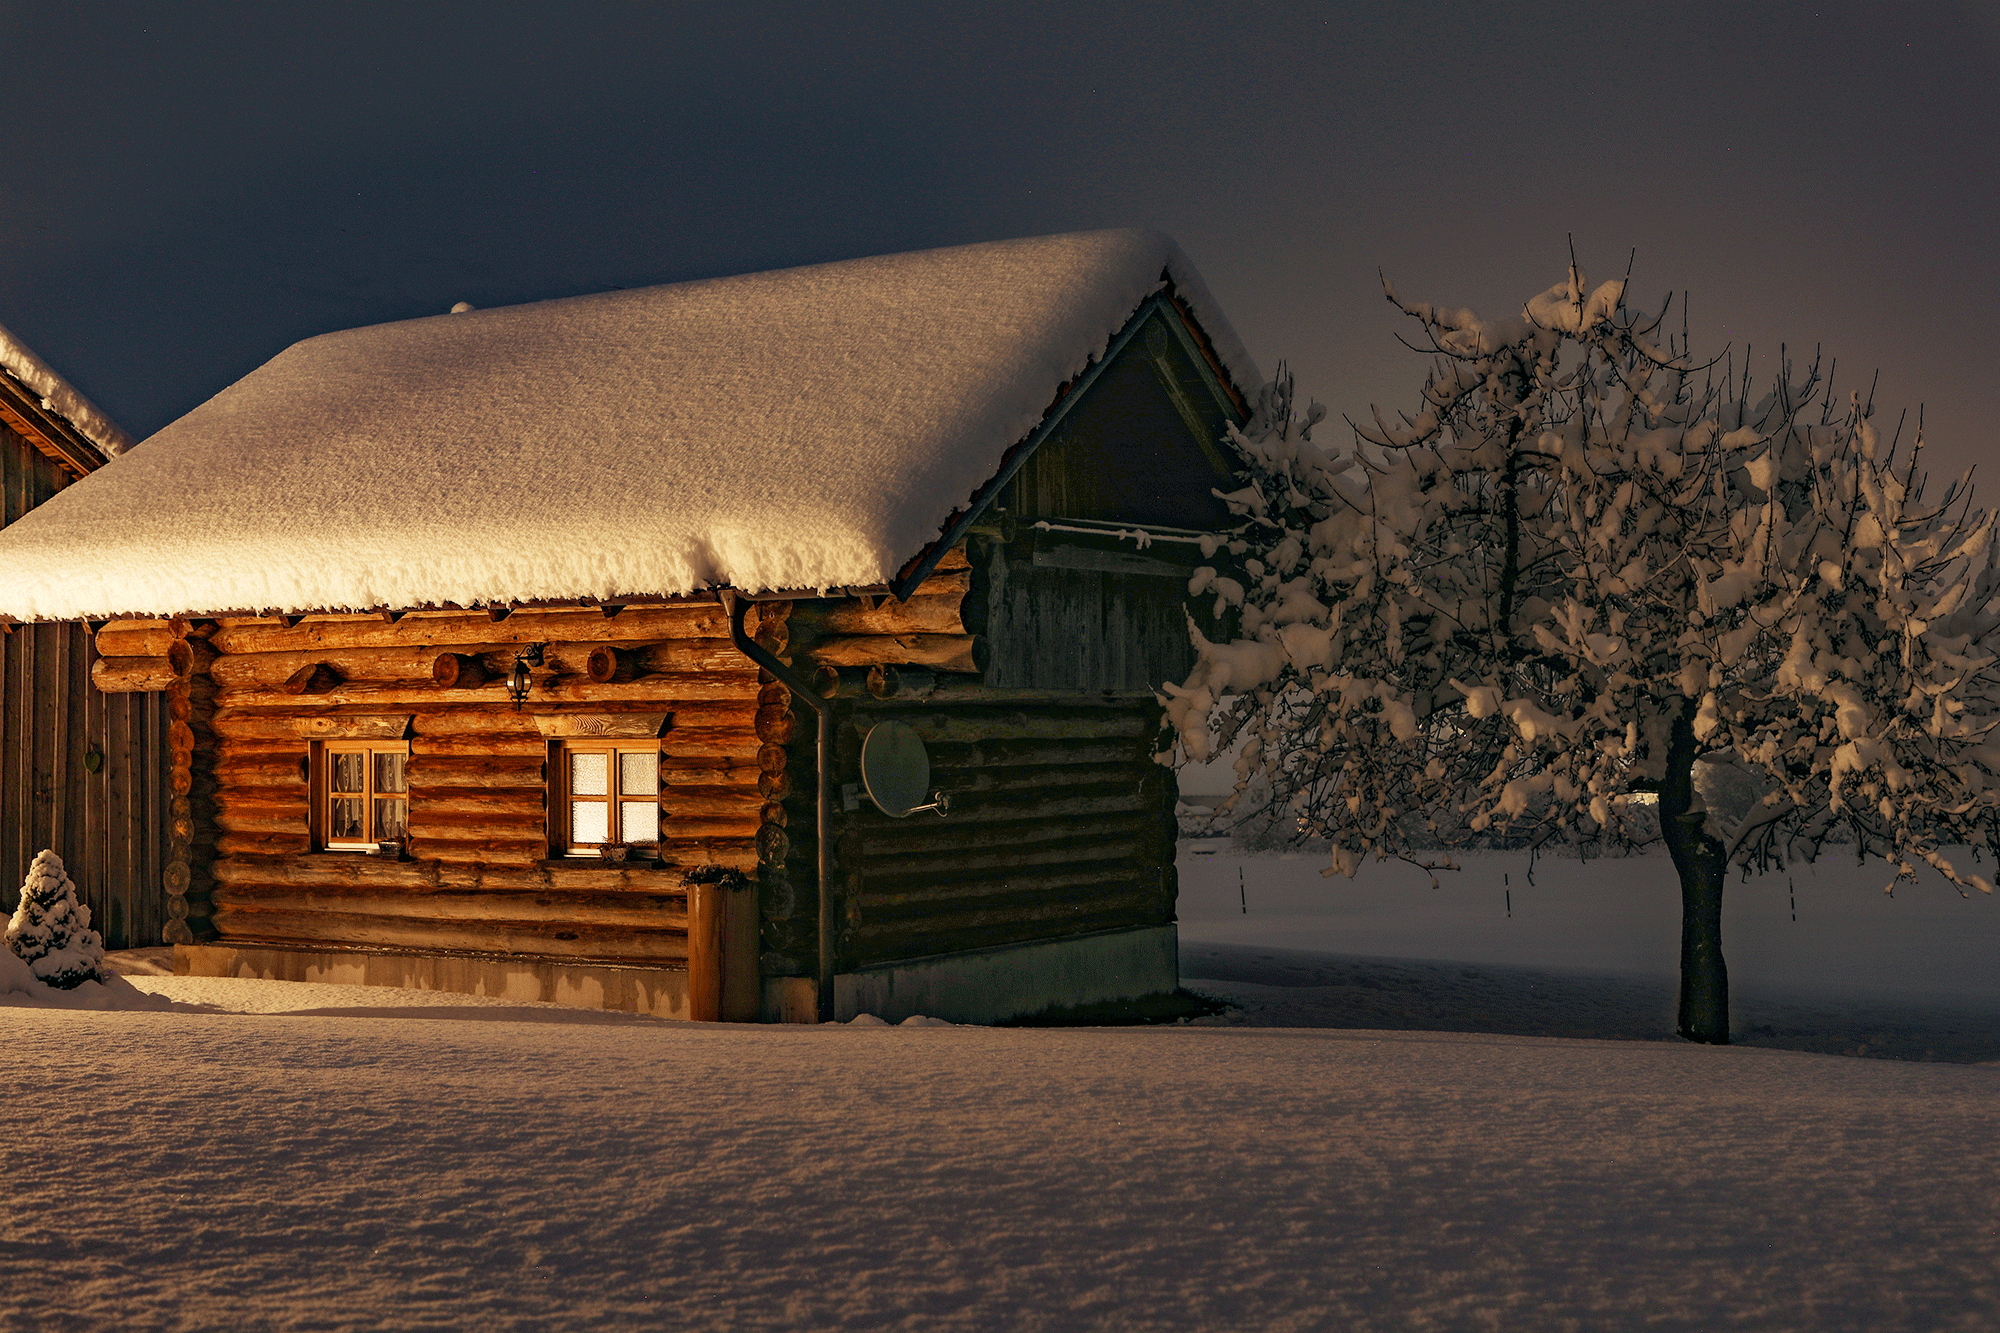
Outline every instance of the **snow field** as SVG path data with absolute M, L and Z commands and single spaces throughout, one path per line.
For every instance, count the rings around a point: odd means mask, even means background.
M 431 1022 L 272 1013 L 84 1013 L 9 1009 L 8 1194 L 0 1219 L 0 1329 L 807 1328 L 1990 1329 L 2000 1315 L 2000 1144 L 1991 1133 L 2000 1069 L 1848 1060 L 1783 1052 L 1512 1037 L 1236 1029 L 737 1028 L 652 1022 Z
M 1479 857 L 1435 892 L 1392 865 L 1326 881 L 1313 859 L 1185 857 L 1183 976 L 1243 1007 L 1193 1026 L 1134 1029 L 994 1029 L 858 1023 L 816 1029 L 711 1026 L 421 991 L 158 976 L 161 950 L 111 956 L 123 976 L 81 1013 L 5 996 L 7 1191 L 0 1221 L 0 1331 L 74 1327 L 194 1330 L 785 1328 L 1986 1330 L 2000 1324 L 2000 1065 L 1870 1060 L 1672 1041 L 1673 881 L 1654 859 L 1541 863 L 1525 889 L 1525 857 Z M 1995 904 L 1913 889 L 1883 900 L 1874 868 L 1800 880 L 1800 937 L 1766 884 L 1733 888 L 1726 934 L 1748 1040 L 1846 1051 L 1911 1005 L 1909 1024 L 1862 1053 L 2000 1061 L 2000 1019 L 1982 981 Z
M 1436 890 L 1423 872 L 1400 862 L 1367 862 L 1355 879 L 1321 877 L 1326 858 L 1309 854 L 1285 857 L 1193 852 L 1185 847 L 1179 862 L 1181 940 L 1196 943 L 1269 946 L 1388 958 L 1446 960 L 1670 978 L 1677 975 L 1680 920 L 1679 882 L 1665 854 L 1590 861 L 1544 856 L 1531 863 L 1527 853 L 1460 852 L 1458 872 L 1440 871 Z M 1734 994 L 1950 1003 L 2000 1012 L 2000 898 L 1976 894 L 1964 898 L 1931 871 L 1886 897 L 1891 872 L 1879 858 L 1857 867 L 1850 854 L 1745 881 L 1733 875 L 1723 897 L 1723 944 Z

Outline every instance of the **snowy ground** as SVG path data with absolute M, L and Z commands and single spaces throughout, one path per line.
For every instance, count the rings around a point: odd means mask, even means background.
M 1672 1038 L 1680 924 L 1677 881 L 1664 856 L 1582 862 L 1513 854 L 1467 854 L 1430 889 L 1428 875 L 1401 864 L 1370 864 L 1355 881 L 1322 878 L 1312 857 L 1244 857 L 1226 852 L 1182 856 L 1180 903 L 1183 973 L 1194 987 L 1238 1002 L 1233 1021 L 1252 1024 L 1497 1032 L 1599 1038 Z M 1886 897 L 1882 863 L 1833 862 L 1731 885 L 1724 898 L 1724 945 L 1731 979 L 1734 1039 L 1744 1044 L 1922 1060 L 2000 1061 L 2000 898 L 1961 895 L 1933 875 Z
M 152 1012 L 6 1008 L 5 1193 L 0 1204 L 0 1329 L 1146 1328 L 1987 1330 L 2000 1325 L 2000 1067 L 1540 1034 L 1657 1035 L 1672 1003 L 1627 900 L 1648 900 L 1650 862 L 1538 871 L 1539 893 L 1491 915 L 1471 878 L 1427 901 L 1433 935 L 1406 892 L 1317 881 L 1309 862 L 1213 859 L 1186 865 L 1187 970 L 1248 1005 L 1220 1024 L 1148 1029 L 756 1028 L 698 1025 L 396 991 L 135 975 L 131 983 L 174 1004 Z M 1893 1004 L 1980 1015 L 1984 973 L 1954 971 L 1958 936 L 1989 928 L 1995 904 L 1974 902 L 1928 950 L 1929 972 L 1793 987 L 1795 1001 L 1842 1020 Z M 1738 989 L 1784 991 L 1784 953 L 1738 929 Z M 1257 1026 L 1274 1020 L 1358 1022 L 1399 1031 Z M 1636 953 L 1602 952 L 1623 930 Z M 1864 905 L 1856 931 L 1883 932 Z

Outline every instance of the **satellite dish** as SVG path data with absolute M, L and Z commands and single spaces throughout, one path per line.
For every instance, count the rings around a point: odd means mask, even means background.
M 891 721 L 875 724 L 863 741 L 860 759 L 862 783 L 869 797 L 882 812 L 897 819 L 926 810 L 945 815 L 949 802 L 943 793 L 930 790 L 930 766 L 926 749 L 914 729 L 903 723 Z

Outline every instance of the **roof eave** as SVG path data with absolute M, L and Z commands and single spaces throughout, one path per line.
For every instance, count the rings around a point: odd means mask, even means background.
M 0 421 L 20 434 L 73 478 L 79 478 L 104 465 L 109 460 L 104 452 L 66 420 L 42 406 L 41 400 L 8 372 L 0 369 Z

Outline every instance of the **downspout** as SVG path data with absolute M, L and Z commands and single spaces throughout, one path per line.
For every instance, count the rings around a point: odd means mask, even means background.
M 718 594 L 729 613 L 732 642 L 739 650 L 790 690 L 795 699 L 809 706 L 817 715 L 817 777 L 815 829 L 817 846 L 818 914 L 817 1021 L 830 1023 L 834 1017 L 833 975 L 834 961 L 831 876 L 832 862 L 834 715 L 831 701 L 822 697 L 806 681 L 745 633 L 745 619 L 752 600 L 733 590 L 724 589 Z

